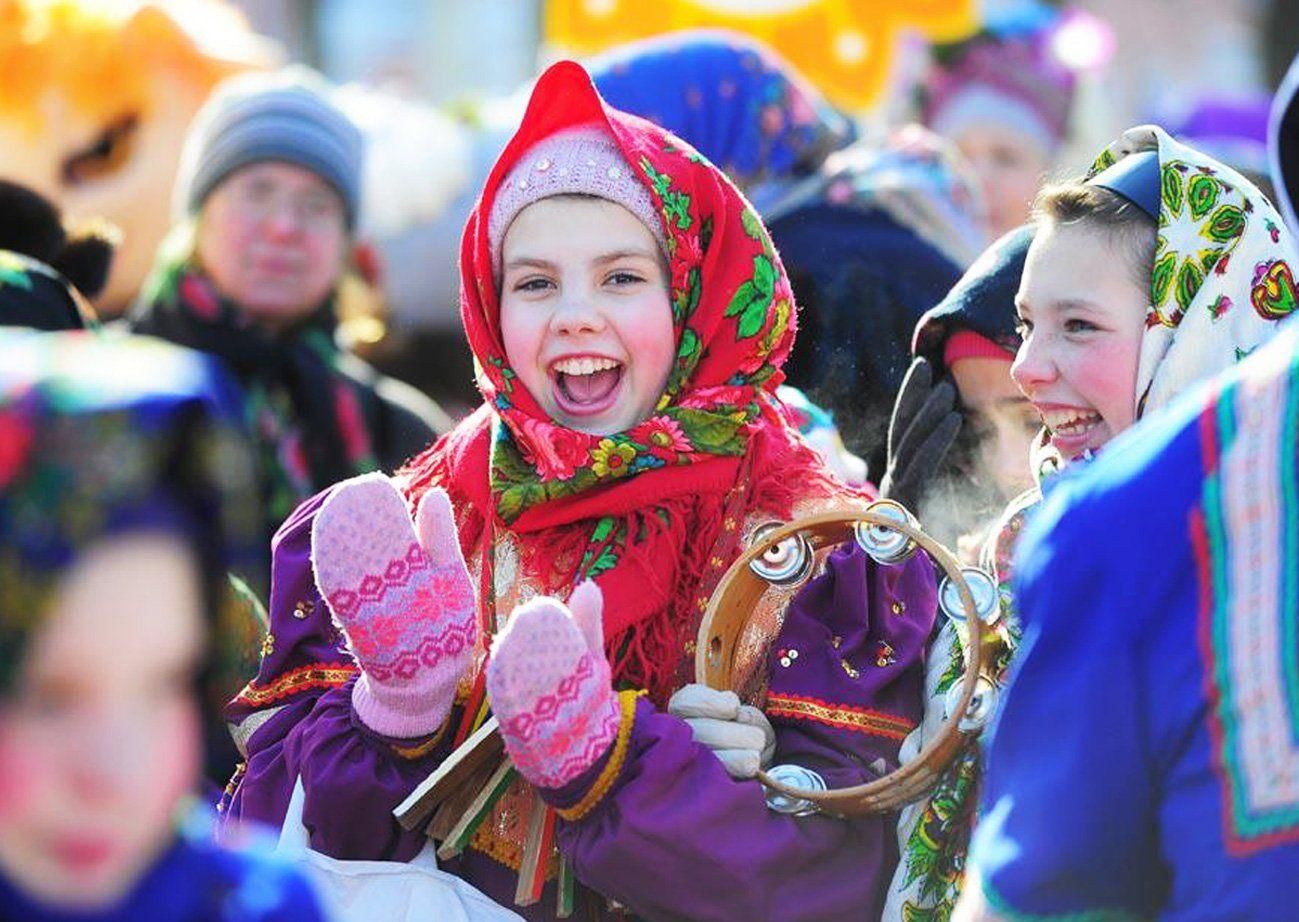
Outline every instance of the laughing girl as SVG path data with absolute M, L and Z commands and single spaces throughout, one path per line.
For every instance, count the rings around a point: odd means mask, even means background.
M 1035 205 L 1037 229 L 1029 250 L 1016 302 L 1022 340 L 1011 374 L 1044 422 L 1033 459 L 1041 484 L 1012 503 L 984 557 L 1002 589 L 1003 617 L 1010 643 L 1000 669 L 1003 675 L 1021 631 L 1010 594 L 1010 555 L 1026 516 L 1039 505 L 1054 473 L 1101 451 L 1115 436 L 1158 411 L 1191 386 L 1230 367 L 1271 337 L 1296 305 L 1294 241 L 1267 200 L 1237 172 L 1172 139 L 1156 127 L 1130 129 L 1103 153 L 1086 180 L 1043 189 Z M 904 813 L 901 829 L 902 857 L 886 917 L 898 919 L 922 906 L 948 915 L 960 888 L 981 766 L 976 742 L 946 772 L 930 799 Z M 928 709 L 924 725 L 903 747 L 910 753 L 942 716 L 943 695 L 959 673 L 962 651 L 954 633 L 944 630 L 931 654 Z
M 796 314 L 785 274 L 762 223 L 723 175 L 684 143 L 649 123 L 604 106 L 581 67 L 561 62 L 540 78 L 521 127 L 491 174 L 464 236 L 462 317 L 479 367 L 483 407 L 408 468 L 400 485 L 375 476 L 350 481 L 299 508 L 277 537 L 270 654 L 232 712 L 250 732 L 247 771 L 230 803 L 230 815 L 280 824 L 296 778 L 305 790 L 303 817 L 314 847 L 336 857 L 408 860 L 425 838 L 398 826 L 391 812 L 447 756 L 487 696 L 518 775 L 456 857 L 442 865 L 507 904 L 521 891 L 528 918 L 555 918 L 559 861 L 544 856 L 538 875 L 526 866 L 529 818 L 555 811 L 559 851 L 589 892 L 578 894 L 575 916 L 609 918 L 613 902 L 649 918 L 847 918 L 873 915 L 894 860 L 892 822 L 877 816 L 850 820 L 769 810 L 760 784 L 741 777 L 774 760 L 796 762 L 832 787 L 863 782 L 896 764 L 897 744 L 919 714 L 919 655 L 935 614 L 934 572 L 925 558 L 880 569 L 853 546 L 835 553 L 793 607 L 770 658 L 757 664 L 787 706 L 769 718 L 728 693 L 699 693 L 691 724 L 661 709 L 690 675 L 698 626 L 712 588 L 762 525 L 820 511 L 861 509 L 867 497 L 840 484 L 787 424 L 774 395 L 792 340 Z

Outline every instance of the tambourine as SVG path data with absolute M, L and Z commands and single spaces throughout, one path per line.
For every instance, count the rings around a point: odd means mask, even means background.
M 718 690 L 732 690 L 738 645 L 758 601 L 773 586 L 789 588 L 811 577 L 816 553 L 853 539 L 881 566 L 899 565 L 920 549 L 929 555 L 947 575 L 939 589 L 940 604 L 949 617 L 964 622 L 968 630 L 966 667 L 961 684 L 953 686 L 944 724 L 913 761 L 870 783 L 832 790 L 819 790 L 790 786 L 761 771 L 757 777 L 766 787 L 789 798 L 811 802 L 819 811 L 844 817 L 893 811 L 927 794 L 970 736 L 977 734 L 992 705 L 993 687 L 979 674 L 999 611 L 996 587 L 989 576 L 974 568 L 963 568 L 952 553 L 922 531 L 908 510 L 892 500 L 880 500 L 860 511 L 822 513 L 756 532 L 752 546 L 725 571 L 708 605 L 697 636 L 695 680 Z

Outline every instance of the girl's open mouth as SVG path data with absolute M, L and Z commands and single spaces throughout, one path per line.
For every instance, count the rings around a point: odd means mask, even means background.
M 1076 457 L 1088 448 L 1098 448 L 1103 440 L 1101 430 L 1105 423 L 1100 413 L 1080 408 L 1068 408 L 1039 411 L 1055 446 L 1068 460 Z
M 556 402 L 565 413 L 574 416 L 588 416 L 601 413 L 613 406 L 619 396 L 623 373 L 623 365 L 615 360 L 601 357 L 584 356 L 559 359 L 550 366 Z

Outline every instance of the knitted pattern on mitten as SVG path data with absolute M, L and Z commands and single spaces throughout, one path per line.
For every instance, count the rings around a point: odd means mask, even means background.
M 616 740 L 620 721 L 620 709 L 603 648 L 601 619 L 602 599 L 594 583 L 584 583 L 572 592 L 570 607 L 552 598 L 537 598 L 515 609 L 505 629 L 495 639 L 487 673 L 487 689 L 508 753 L 519 772 L 532 784 L 547 788 L 559 788 L 595 764 Z
M 422 498 L 413 524 L 399 490 L 382 474 L 367 474 L 342 483 L 323 504 L 312 527 L 313 567 L 317 585 L 361 670 L 353 691 L 353 706 L 366 727 L 389 737 L 414 737 L 432 733 L 442 725 L 451 709 L 457 685 L 470 664 L 477 631 L 473 586 L 461 554 L 449 499 L 442 490 L 430 489 Z

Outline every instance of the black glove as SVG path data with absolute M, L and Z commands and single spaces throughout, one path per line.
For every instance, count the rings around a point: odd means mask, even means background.
M 962 417 L 956 409 L 956 393 L 952 383 L 945 381 L 933 382 L 933 368 L 928 360 L 920 356 L 913 361 L 904 378 L 894 406 L 888 433 L 886 470 L 880 484 L 881 497 L 896 500 L 914 512 L 929 480 L 938 470 L 943 459 L 955 440 L 962 424 Z

